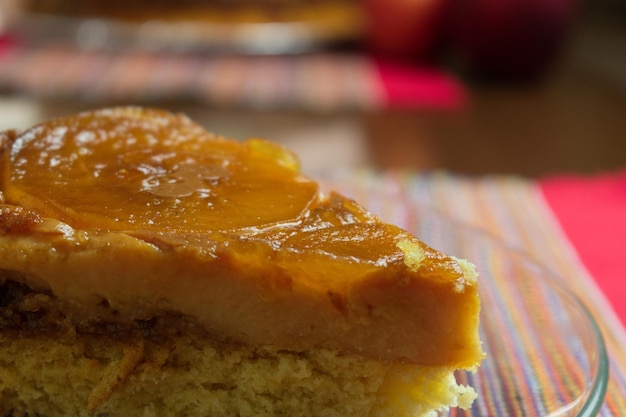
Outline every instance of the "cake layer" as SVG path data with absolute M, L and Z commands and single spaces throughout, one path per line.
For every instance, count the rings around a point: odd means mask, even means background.
M 241 143 L 213 136 L 184 117 L 153 110 L 120 107 L 45 122 L 22 133 L 9 132 L 4 135 L 1 173 L 2 205 L 0 209 L 0 267 L 2 280 L 18 280 L 39 291 L 48 291 L 71 308 L 75 320 L 96 320 L 100 304 L 110 306 L 121 320 L 145 320 L 164 313 L 191 316 L 218 340 L 297 351 L 327 349 L 382 360 L 441 366 L 447 369 L 474 368 L 483 356 L 477 332 L 480 306 L 475 271 L 470 263 L 439 253 L 403 230 L 384 223 L 351 200 L 335 193 L 325 198 L 314 181 L 301 175 L 294 155 L 261 139 Z
M 165 315 L 123 326 L 113 321 L 76 325 L 63 313 L 68 307 L 49 293 L 34 292 L 25 286 L 10 281 L 0 286 L 0 296 L 3 306 L 0 324 L 0 415 L 77 416 L 189 417 L 254 416 L 418 417 L 438 408 L 459 405 L 466 409 L 475 397 L 473 389 L 456 384 L 450 369 L 388 362 L 322 349 L 297 352 L 218 341 L 192 318 L 176 315 Z M 103 305 L 99 307 L 102 316 L 111 308 Z M 109 320 L 115 320 L 114 314 L 109 310 Z

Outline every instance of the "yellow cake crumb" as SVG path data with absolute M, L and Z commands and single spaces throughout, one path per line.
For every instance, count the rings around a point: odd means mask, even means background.
M 407 239 L 404 239 L 399 241 L 396 245 L 399 249 L 403 251 L 404 255 L 404 261 L 406 265 L 410 270 L 414 272 L 418 270 L 421 264 L 424 260 L 426 256 L 423 249 L 417 243 Z

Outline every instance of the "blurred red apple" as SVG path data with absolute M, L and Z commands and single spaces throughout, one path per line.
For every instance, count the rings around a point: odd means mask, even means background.
M 372 52 L 385 55 L 425 58 L 431 56 L 436 48 L 441 32 L 441 25 L 443 21 L 445 5 L 448 0 L 361 0 L 366 22 L 366 33 L 365 37 L 366 45 Z
M 457 0 L 450 3 L 448 26 L 451 41 L 469 70 L 482 76 L 501 78 L 528 78 L 542 75 L 558 55 L 566 40 L 576 8 L 575 0 Z

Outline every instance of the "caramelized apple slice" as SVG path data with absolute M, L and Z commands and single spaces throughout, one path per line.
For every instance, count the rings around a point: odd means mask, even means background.
M 6 152 L 2 180 L 7 198 L 15 203 L 37 211 L 41 216 L 61 219 L 74 227 L 116 230 L 139 230 L 166 233 L 184 232 L 190 233 L 230 232 L 242 228 L 259 227 L 298 220 L 318 193 L 317 183 L 299 175 L 297 160 L 292 154 L 276 145 L 260 140 L 239 143 L 211 135 L 185 117 L 154 110 L 123 108 L 86 113 L 50 121 L 32 128 L 15 138 L 10 152 Z

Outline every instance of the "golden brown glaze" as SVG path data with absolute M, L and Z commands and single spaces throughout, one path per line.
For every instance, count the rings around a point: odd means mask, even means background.
M 162 112 L 133 109 L 117 109 L 58 119 L 32 128 L 15 139 L 5 157 L 3 177 L 4 191 L 7 199 L 35 209 L 42 215 L 61 219 L 76 227 L 87 228 L 94 227 L 120 231 L 137 230 L 155 230 L 161 232 L 195 232 L 202 233 L 229 232 L 248 227 L 257 227 L 298 219 L 317 195 L 317 184 L 298 173 L 294 157 L 286 151 L 267 142 L 254 140 L 241 144 L 211 135 L 187 119 Z

